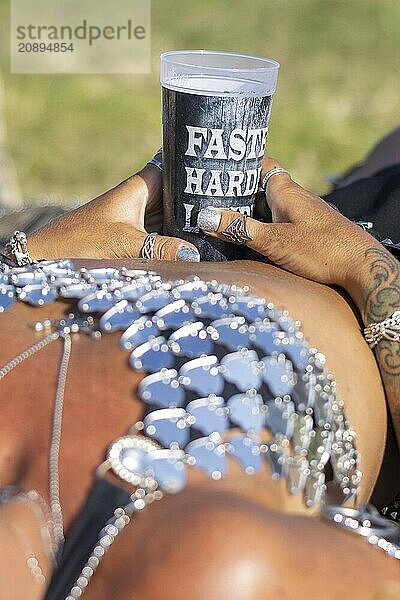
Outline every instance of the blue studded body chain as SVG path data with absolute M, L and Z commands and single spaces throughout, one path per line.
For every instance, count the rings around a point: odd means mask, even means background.
M 247 474 L 256 473 L 267 463 L 273 480 L 285 480 L 289 494 L 302 494 L 305 505 L 309 507 L 329 501 L 330 492 L 343 500 L 356 499 L 361 477 L 354 433 L 348 423 L 332 377 L 325 368 L 325 357 L 307 344 L 298 322 L 292 320 L 287 312 L 249 293 L 249 289 L 198 279 L 167 281 L 152 271 L 121 269 L 74 269 L 72 262 L 68 261 L 45 261 L 23 267 L 3 267 L 0 277 L 0 312 L 7 310 L 17 300 L 36 306 L 44 306 L 58 297 L 76 302 L 76 310 L 64 319 L 37 323 L 36 328 L 63 335 L 83 330 L 95 336 L 120 331 L 120 348 L 129 354 L 129 364 L 135 370 L 147 373 L 138 386 L 138 394 L 145 406 L 142 420 L 133 424 L 129 434 L 113 443 L 99 472 L 103 475 L 108 469 L 134 487 L 130 504 L 118 510 L 100 533 L 98 542 L 67 600 L 81 596 L 105 552 L 134 513 L 165 494 L 178 492 L 185 488 L 188 467 L 199 468 L 215 481 L 226 474 L 229 457 L 237 461 Z

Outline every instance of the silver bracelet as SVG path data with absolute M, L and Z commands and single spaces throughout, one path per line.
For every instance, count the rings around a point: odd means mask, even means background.
M 147 164 L 150 164 L 156 166 L 162 173 L 163 171 L 163 162 L 156 158 L 161 152 L 162 154 L 162 146 L 157 152 L 152 159 L 147 162 Z
M 4 258 L 14 260 L 17 266 L 23 266 L 34 262 L 29 253 L 27 246 L 27 238 L 25 233 L 21 231 L 15 231 L 5 246 Z
M 364 330 L 364 337 L 372 349 L 383 339 L 393 342 L 400 342 L 400 310 L 397 310 L 388 318 L 380 322 L 369 324 Z

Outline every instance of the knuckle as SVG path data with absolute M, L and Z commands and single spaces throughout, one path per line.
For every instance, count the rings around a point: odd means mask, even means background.
M 237 215 L 234 211 L 228 210 L 222 210 L 221 213 L 221 217 L 220 222 L 218 228 L 218 232 L 222 233 L 237 217 Z
M 157 238 L 154 250 L 155 258 L 160 260 L 173 259 L 175 258 L 177 250 L 179 244 L 179 240 L 177 239 L 164 236 L 157 236 Z

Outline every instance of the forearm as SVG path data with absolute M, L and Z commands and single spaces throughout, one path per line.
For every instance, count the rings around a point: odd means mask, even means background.
M 400 310 L 400 262 L 381 246 L 372 245 L 364 250 L 360 269 L 348 286 L 348 290 L 359 308 L 364 324 L 367 325 L 371 323 L 383 321 L 392 315 L 395 311 Z M 374 351 L 379 366 L 388 404 L 391 414 L 399 445 L 400 445 L 400 342 L 381 339 L 375 347 Z

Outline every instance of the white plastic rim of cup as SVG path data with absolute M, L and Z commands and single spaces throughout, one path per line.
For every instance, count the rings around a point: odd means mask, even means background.
M 195 94 L 224 96 L 228 95 L 259 96 L 265 96 L 274 94 L 276 87 L 279 67 L 279 63 L 274 60 L 250 55 L 218 51 L 196 50 L 189 50 L 185 51 L 172 51 L 161 54 L 161 64 L 160 79 L 162 86 L 172 90 Z

